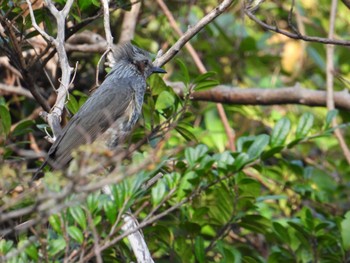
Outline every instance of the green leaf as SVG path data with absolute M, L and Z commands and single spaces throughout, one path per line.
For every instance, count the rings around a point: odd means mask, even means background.
M 150 78 L 148 79 L 149 83 L 149 85 L 151 88 L 152 95 L 158 95 L 162 92 L 169 89 L 162 78 L 157 74 L 152 74 Z
M 5 239 L 1 239 L 0 242 L 0 254 L 4 255 L 8 253 L 11 249 L 13 246 L 14 242 L 12 240 L 6 241 Z
M 201 140 L 210 147 L 213 146 L 217 148 L 221 153 L 225 150 L 225 146 L 227 143 L 227 138 L 224 126 L 217 112 L 214 108 L 212 108 L 204 113 L 204 116 L 205 128 L 207 131 L 207 136 L 206 136 Z
M 279 153 L 286 147 L 282 145 L 281 146 L 277 146 L 267 150 L 268 151 L 263 152 L 262 156 L 261 158 L 265 160 L 266 159 L 270 158 L 271 157 L 277 153 Z
M 239 224 L 240 226 L 245 228 L 254 232 L 265 234 L 268 232 L 271 226 L 271 221 L 268 219 L 260 215 L 247 215 L 243 217 L 242 217 L 241 221 Z
M 220 154 L 219 153 L 214 155 L 213 154 L 213 159 L 217 162 L 218 168 L 222 168 L 226 170 L 228 167 L 233 165 L 235 160 L 231 153 L 232 152 L 226 151 Z
M 34 130 L 33 129 L 29 128 L 35 124 L 36 123 L 32 120 L 23 120 L 25 121 L 21 121 L 15 128 L 11 134 L 13 135 L 11 136 L 17 136 L 26 134 Z
M 80 244 L 82 244 L 84 240 L 83 234 L 81 230 L 78 227 L 74 226 L 69 226 L 68 228 L 68 232 L 69 236 L 79 243 Z
M 335 109 L 328 111 L 328 112 L 326 116 L 326 122 L 325 120 L 324 130 L 326 130 L 330 128 L 331 127 L 331 123 L 334 118 L 338 115 L 339 111 L 336 109 Z
M 153 204 L 155 206 L 159 204 L 163 199 L 167 191 L 166 192 L 167 188 L 166 185 L 163 180 L 159 180 L 156 185 L 157 186 L 152 187 L 152 191 L 151 192 Z
M 114 224 L 117 216 L 117 208 L 112 201 L 107 201 L 103 206 L 108 219 L 111 224 Z
M 302 217 L 303 224 L 308 230 L 313 231 L 315 226 L 314 219 L 311 212 L 309 208 L 305 207 L 303 207 L 302 214 L 301 219 Z
M 269 136 L 265 134 L 262 134 L 257 136 L 253 143 L 248 150 L 247 153 L 250 159 L 254 159 L 259 157 L 269 142 Z
M 190 81 L 190 78 L 187 66 L 186 66 L 182 60 L 178 59 L 176 59 L 176 63 L 179 65 L 182 75 L 183 79 L 181 80 L 187 85 L 188 85 Z
M 208 149 L 209 148 L 205 145 L 202 144 L 198 145 L 194 148 L 190 147 L 185 149 L 185 157 L 189 164 L 192 166 L 196 165 L 201 157 L 202 157 L 207 153 Z
M 80 11 L 84 11 L 90 8 L 91 5 L 92 7 L 93 2 L 90 0 L 78 0 L 78 4 L 80 9 L 82 10 Z
M 193 84 L 197 84 L 207 80 L 208 79 L 213 77 L 217 75 L 217 73 L 213 71 L 209 71 L 205 73 L 198 76 L 193 80 Z
M 296 138 L 304 138 L 309 132 L 313 125 L 314 120 L 314 116 L 310 113 L 306 112 L 308 113 L 304 113 L 300 119 L 296 130 Z
M 204 240 L 202 236 L 197 236 L 195 240 L 195 255 L 198 262 L 201 263 L 205 262 L 205 255 L 204 244 Z
M 49 217 L 49 222 L 51 226 L 57 233 L 62 234 L 62 230 L 61 223 L 59 216 L 56 214 L 54 214 Z
M 170 92 L 166 91 L 162 91 L 159 95 L 156 102 L 155 108 L 158 110 L 162 110 L 170 107 L 174 105 L 175 99 L 175 97 Z
M 84 231 L 86 229 L 87 221 L 85 213 L 81 207 L 77 206 L 69 208 L 70 213 L 74 219 L 79 225 Z
M 25 253 L 31 258 L 36 261 L 38 261 L 39 255 L 38 250 L 34 244 L 32 244 L 28 246 L 25 249 Z
M 342 220 L 341 225 L 341 232 L 342 242 L 344 250 L 349 250 L 350 248 L 350 230 L 349 232 L 350 226 L 350 211 L 349 211 L 345 214 L 345 218 Z
M 11 127 L 11 116 L 9 112 L 9 111 L 5 105 L 0 105 L 0 134 L 2 133 L 6 135 L 8 135 L 10 131 Z
M 69 96 L 69 98 L 66 104 L 66 105 L 68 109 L 72 114 L 76 114 L 77 113 L 79 109 L 79 105 L 77 99 L 76 101 L 75 95 L 74 97 L 71 93 Z
M 298 237 L 298 238 L 303 244 L 307 244 L 309 243 L 308 241 L 310 237 L 310 233 L 306 230 L 306 228 L 297 223 L 291 221 L 287 223 L 298 232 L 297 233 L 301 234 Z
M 99 225 L 102 220 L 102 216 L 100 215 L 98 215 L 93 218 L 93 223 L 95 226 Z
M 201 82 L 196 85 L 195 84 L 194 90 L 197 91 L 205 90 L 211 88 L 220 84 L 220 82 L 216 80 L 206 80 Z
M 166 182 L 167 187 L 170 189 L 174 188 L 179 182 L 181 177 L 179 173 L 176 173 L 175 172 L 167 174 L 163 177 Z
M 237 148 L 237 152 L 242 152 L 248 149 L 254 141 L 256 137 L 254 136 L 243 136 L 238 138 L 236 144 Z
M 60 252 L 64 250 L 66 246 L 66 242 L 63 237 L 58 237 L 58 239 L 52 240 L 49 242 L 49 246 L 48 251 L 49 256 L 54 256 L 58 254 Z
M 177 191 L 177 196 L 179 199 L 180 201 L 185 195 L 186 197 L 186 193 L 191 190 L 193 186 L 191 182 L 193 180 L 197 178 L 198 178 L 198 176 L 195 172 L 191 171 L 189 172 L 188 172 L 184 175 L 181 177 L 181 181 Z
M 283 145 L 289 132 L 291 127 L 291 123 L 289 119 L 285 117 L 284 117 L 277 122 L 271 134 L 270 145 L 273 147 Z
M 90 213 L 94 214 L 97 211 L 99 203 L 99 196 L 101 196 L 97 193 L 93 193 L 93 194 L 88 195 L 87 200 L 87 206 L 90 212 Z
M 237 171 L 244 167 L 248 162 L 249 164 L 250 159 L 249 155 L 243 152 L 239 154 L 236 158 L 234 163 L 235 169 L 235 171 Z
M 290 239 L 289 234 L 286 228 L 279 223 L 277 222 L 273 222 L 272 224 L 274 232 L 275 232 L 280 240 L 288 244 L 290 243 Z
M 195 135 L 190 131 L 191 127 L 189 127 L 189 125 L 183 123 L 179 123 L 176 127 L 176 131 L 180 134 L 188 141 L 192 141 L 197 142 L 197 139 Z

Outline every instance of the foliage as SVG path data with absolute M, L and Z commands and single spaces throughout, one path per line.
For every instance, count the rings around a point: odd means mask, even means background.
M 33 144 L 43 149 L 50 146 L 43 140 L 46 124 L 41 120 L 28 118 L 38 105 L 32 99 L 17 95 L 7 95 L 0 99 L 0 149 L 3 161 L 0 165 L 1 212 L 16 211 L 40 204 L 33 213 L 0 224 L 2 231 L 31 219 L 38 221 L 31 228 L 18 234 L 8 233 L 0 238 L 0 256 L 6 256 L 9 262 L 39 262 L 88 261 L 95 257 L 96 245 L 101 249 L 102 262 L 129 262 L 135 259 L 126 238 L 121 237 L 122 215 L 130 210 L 136 213 L 146 240 L 155 262 L 348 262 L 350 256 L 349 167 L 333 134 L 332 120 L 337 118 L 348 142 L 349 138 L 347 113 L 341 111 L 292 105 L 270 107 L 225 105 L 230 126 L 235 132 L 235 151 L 228 150 L 227 135 L 214 103 L 195 102 L 191 100 L 191 92 L 209 89 L 219 83 L 229 83 L 243 88 L 257 86 L 271 89 L 297 82 L 311 89 L 325 88 L 325 55 L 321 44 L 310 43 L 306 46 L 299 41 L 282 38 L 265 31 L 248 21 L 239 21 L 240 11 L 237 3 L 230 11 L 220 16 L 193 39 L 193 45 L 210 71 L 199 75 L 191 57 L 184 51 L 166 66 L 171 81 L 179 81 L 185 84 L 185 95 L 181 97 L 157 75 L 151 77 L 143 108 L 143 115 L 125 148 L 137 148 L 125 158 L 120 159 L 108 179 L 113 180 L 112 195 L 104 194 L 97 185 L 105 179 L 95 172 L 86 177 L 87 166 L 110 161 L 110 154 L 89 147 L 78 149 L 74 160 L 67 171 L 47 171 L 34 192 L 28 184 L 32 177 L 25 171 L 38 166 L 39 162 L 23 156 L 23 150 L 33 150 Z M 145 1 L 136 31 L 135 43 L 156 53 L 160 43 L 174 44 L 176 39 L 164 16 L 152 1 Z M 70 54 L 71 65 L 80 59 L 75 86 L 67 104 L 68 111 L 74 115 L 86 99 L 88 90 L 93 88 L 95 66 L 101 54 L 84 56 L 78 52 Z M 328 10 L 311 1 L 297 1 L 296 8 L 300 16 L 305 17 L 309 14 L 305 30 L 311 35 L 317 34 L 320 28 L 327 32 Z M 177 9 L 177 1 L 166 1 L 184 31 L 188 23 L 193 24 L 220 1 L 200 1 L 189 8 L 184 5 Z M 100 10 L 100 1 L 77 1 L 68 20 L 75 26 Z M 261 14 L 269 13 L 282 24 L 286 21 L 291 4 L 283 1 L 268 1 L 261 6 Z M 337 47 L 335 63 L 340 76 L 348 77 L 348 49 Z M 15 1 L 0 1 L 0 9 L 14 17 L 21 13 L 20 5 Z M 38 9 L 36 15 L 38 22 L 43 22 L 49 33 L 54 35 L 54 26 L 47 11 Z M 346 32 L 345 13 L 350 11 L 340 6 L 337 32 Z M 27 29 L 31 27 L 30 16 L 19 16 L 13 21 Z M 101 18 L 92 27 L 103 35 Z M 129 1 L 116 1 L 117 7 L 127 8 Z M 36 81 L 43 87 L 50 87 L 42 76 Z M 150 186 L 146 183 L 160 174 L 160 178 Z M 78 170 L 76 179 L 65 176 Z M 49 98 L 50 88 L 40 90 Z M 119 20 L 119 8 L 111 19 Z M 335 85 L 338 89 L 344 84 L 338 80 Z M 24 37 L 29 39 L 36 35 L 29 33 Z M 59 5 L 66 1 L 55 1 Z

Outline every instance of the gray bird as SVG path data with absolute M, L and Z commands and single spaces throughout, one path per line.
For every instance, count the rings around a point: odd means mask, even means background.
M 47 159 L 38 170 L 36 175 L 48 162 L 53 169 L 61 169 L 67 165 L 72 158 L 72 151 L 81 145 L 93 143 L 95 141 L 103 141 L 109 149 L 113 149 L 120 143 L 131 130 L 140 116 L 146 88 L 147 87 L 146 80 L 152 73 L 166 73 L 166 71 L 158 67 L 153 66 L 149 54 L 145 51 L 129 43 L 125 43 L 118 45 L 114 51 L 115 64 L 112 69 L 98 89 L 91 95 L 80 109 L 70 120 L 49 150 Z

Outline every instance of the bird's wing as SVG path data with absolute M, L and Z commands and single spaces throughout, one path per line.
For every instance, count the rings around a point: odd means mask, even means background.
M 134 90 L 128 80 L 122 79 L 115 81 L 111 78 L 107 78 L 102 84 L 91 96 L 80 109 L 72 118 L 65 127 L 62 132 L 50 149 L 49 153 L 49 162 L 54 168 L 58 169 L 63 167 L 72 159 L 71 154 L 73 150 L 81 145 L 94 142 L 98 135 L 99 135 L 106 131 L 116 119 L 123 115 L 126 109 L 133 100 Z

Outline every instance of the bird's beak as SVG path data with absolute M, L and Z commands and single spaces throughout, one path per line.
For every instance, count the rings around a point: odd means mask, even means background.
M 152 73 L 167 73 L 165 70 L 159 67 L 153 67 L 152 69 Z

